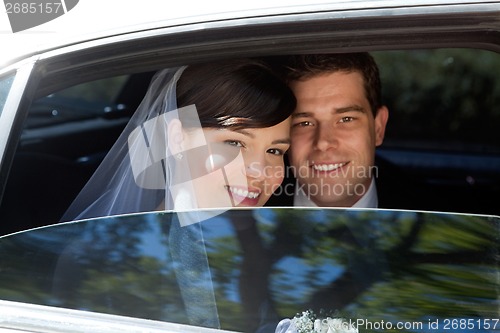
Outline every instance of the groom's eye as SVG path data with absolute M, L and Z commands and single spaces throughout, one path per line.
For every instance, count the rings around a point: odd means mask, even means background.
M 341 123 L 345 123 L 353 121 L 355 118 L 351 116 L 345 116 L 347 117 L 342 117 L 339 122 Z
M 313 126 L 313 123 L 310 121 L 304 121 L 300 122 L 293 124 L 293 127 L 302 127 Z

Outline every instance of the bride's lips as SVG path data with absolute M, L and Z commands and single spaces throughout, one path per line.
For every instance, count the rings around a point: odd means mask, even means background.
M 313 162 L 310 166 L 314 172 L 323 173 L 338 172 L 338 170 L 344 167 L 350 163 L 350 162 L 346 161 L 348 162 Z
M 233 202 L 236 206 L 242 204 L 248 206 L 257 206 L 261 192 L 259 189 L 249 189 L 245 187 L 237 186 L 225 186 L 225 187 L 229 194 L 233 198 Z

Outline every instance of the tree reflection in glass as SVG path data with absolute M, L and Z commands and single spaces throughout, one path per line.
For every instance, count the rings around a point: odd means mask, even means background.
M 210 327 L 220 325 L 222 329 L 246 332 L 273 332 L 279 320 L 305 310 L 328 311 L 347 318 L 379 322 L 422 322 L 424 331 L 430 321 L 448 318 L 497 318 L 499 306 L 499 219 L 492 217 L 392 211 L 263 208 L 256 210 L 233 210 L 188 228 L 178 226 L 176 213 L 153 213 L 104 218 L 44 228 L 0 238 L 0 298 L 4 299 Z M 360 331 L 369 332 L 369 328 L 360 327 Z

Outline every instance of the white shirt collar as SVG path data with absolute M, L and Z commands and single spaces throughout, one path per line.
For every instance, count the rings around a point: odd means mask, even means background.
M 372 179 L 370 186 L 368 190 L 351 208 L 378 208 L 378 199 L 375 181 Z M 296 184 L 294 198 L 294 203 L 293 201 L 294 206 L 309 207 L 319 207 L 311 200 L 310 200 L 308 196 L 299 185 L 298 182 Z

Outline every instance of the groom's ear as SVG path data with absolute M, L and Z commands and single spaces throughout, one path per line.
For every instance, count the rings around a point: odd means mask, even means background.
M 183 128 L 182 124 L 179 119 L 173 119 L 169 121 L 167 126 L 168 136 L 168 146 L 171 153 L 173 155 L 177 154 L 185 150 L 183 148 L 184 135 Z

